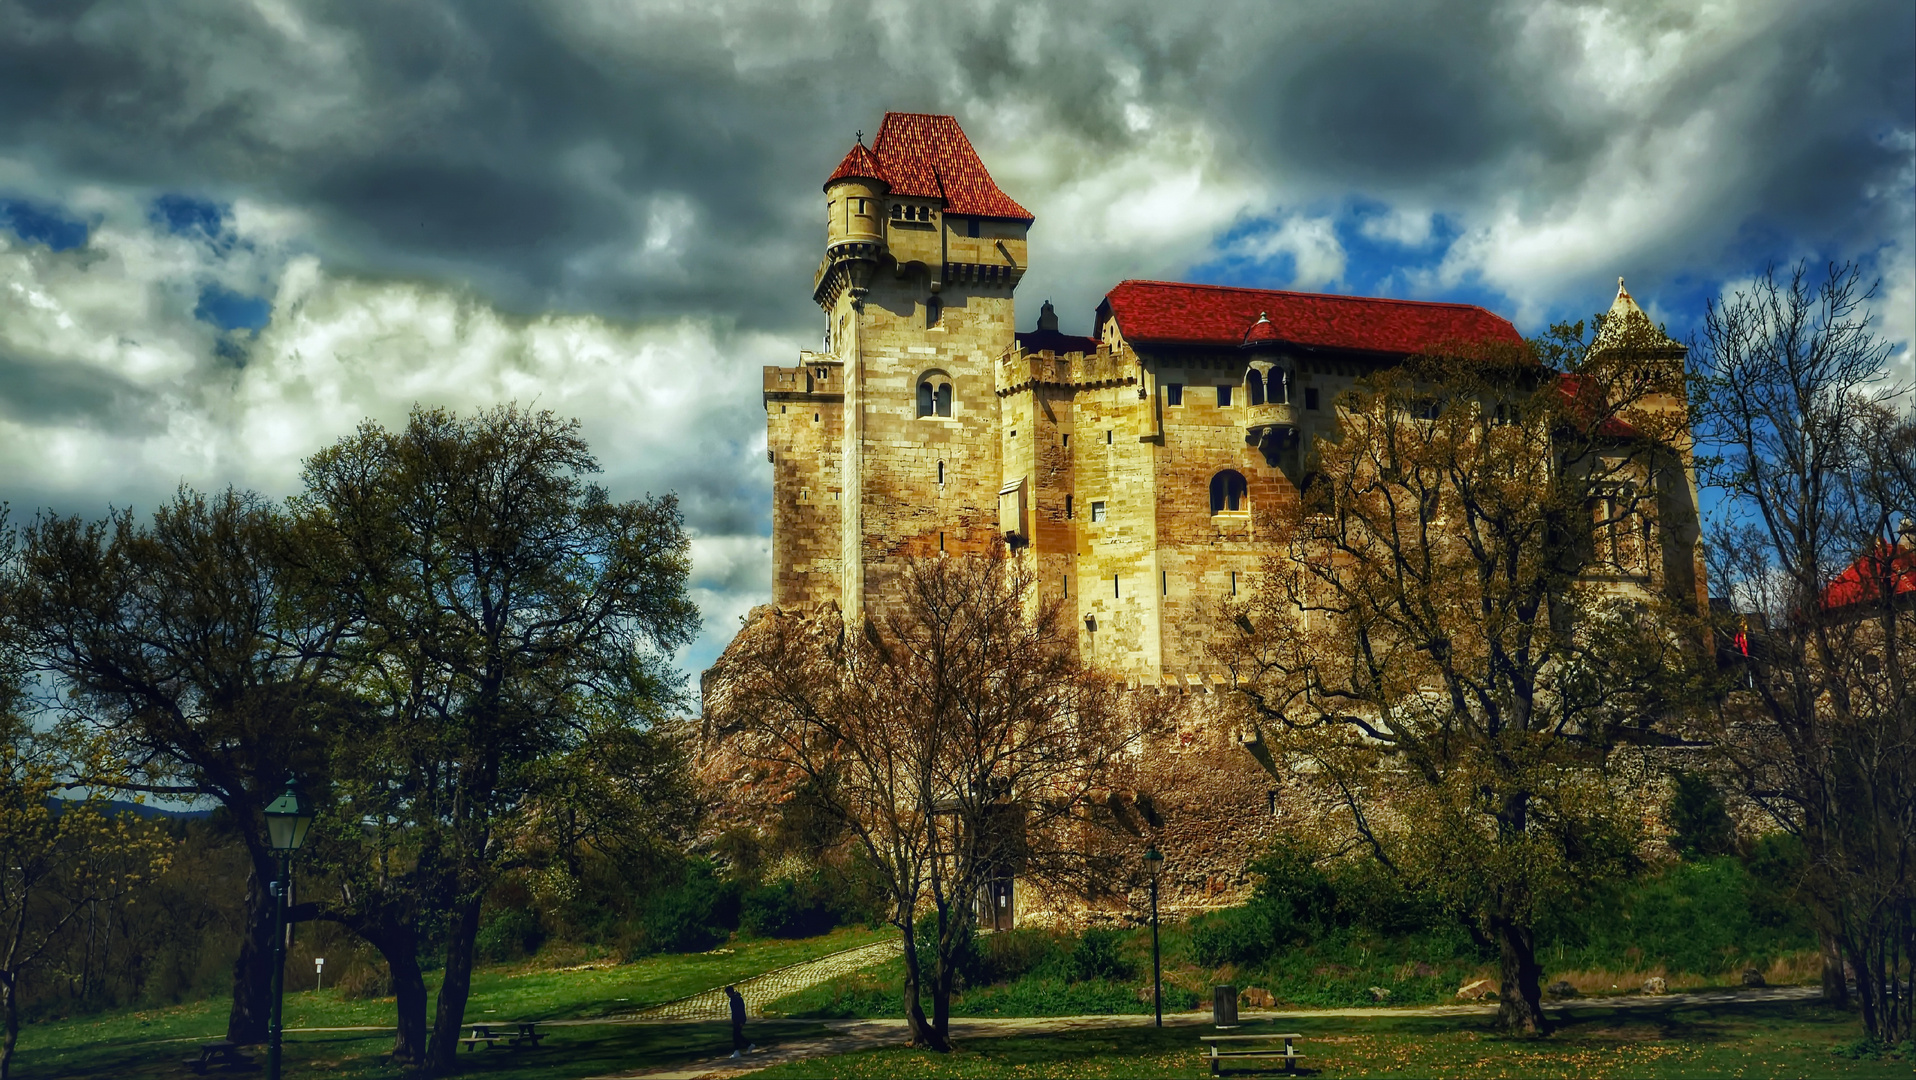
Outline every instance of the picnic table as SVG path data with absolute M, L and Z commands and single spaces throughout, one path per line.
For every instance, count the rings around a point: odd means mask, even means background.
M 1207 1035 L 1199 1038 L 1208 1045 L 1211 1073 L 1217 1075 L 1227 1062 L 1247 1058 L 1282 1058 L 1286 1069 L 1294 1069 L 1298 1060 L 1303 1056 L 1295 1051 L 1293 1041 L 1302 1037 L 1298 1032 L 1247 1035 Z M 1272 1044 L 1281 1039 L 1283 1045 L 1281 1051 Z M 1241 1044 L 1243 1049 L 1233 1048 Z
M 483 1043 L 489 1050 L 494 1042 L 504 1042 L 511 1048 L 527 1045 L 537 1046 L 546 1033 L 536 1031 L 536 1021 L 480 1021 L 471 1024 L 471 1036 L 458 1040 L 472 1050 Z
M 200 1046 L 198 1056 L 184 1059 L 183 1064 L 198 1074 L 205 1074 L 209 1068 L 216 1067 L 226 1071 L 249 1070 L 256 1067 L 255 1062 L 240 1050 L 240 1045 L 227 1039 L 204 1043 Z

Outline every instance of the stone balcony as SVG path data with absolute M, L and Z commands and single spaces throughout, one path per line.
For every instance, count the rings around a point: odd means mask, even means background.
M 1257 447 L 1264 455 L 1268 463 L 1276 464 L 1278 454 L 1297 441 L 1297 429 L 1296 407 L 1290 404 L 1267 402 L 1261 404 L 1245 406 L 1244 423 L 1247 444 Z

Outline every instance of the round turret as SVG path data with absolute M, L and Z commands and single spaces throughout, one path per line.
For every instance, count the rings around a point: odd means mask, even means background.
M 841 248 L 851 248 L 844 253 L 847 257 L 874 256 L 884 242 L 885 199 L 890 187 L 875 156 L 860 141 L 846 156 L 824 185 L 828 200 L 828 253 Z M 869 246 L 869 253 L 857 250 Z

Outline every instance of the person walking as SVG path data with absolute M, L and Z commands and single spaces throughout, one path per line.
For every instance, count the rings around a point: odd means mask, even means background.
M 748 1052 L 757 1049 L 755 1045 L 746 1043 L 744 1032 L 746 1013 L 745 1002 L 734 985 L 727 985 L 724 990 L 729 1002 L 733 1047 L 732 1058 L 740 1058 L 743 1052 Z

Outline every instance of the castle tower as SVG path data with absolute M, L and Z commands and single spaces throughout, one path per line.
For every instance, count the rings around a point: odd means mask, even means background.
M 835 599 L 850 619 L 887 595 L 898 560 L 909 556 L 984 549 L 998 528 L 1000 463 L 995 364 L 1013 345 L 1013 293 L 1025 270 L 1026 234 L 1033 216 L 999 189 L 951 116 L 888 112 L 871 147 L 854 145 L 824 185 L 827 214 L 826 246 L 814 283 L 814 298 L 827 318 L 823 350 L 802 355 L 799 368 L 767 368 L 768 448 L 774 464 L 774 603 L 790 607 Z

